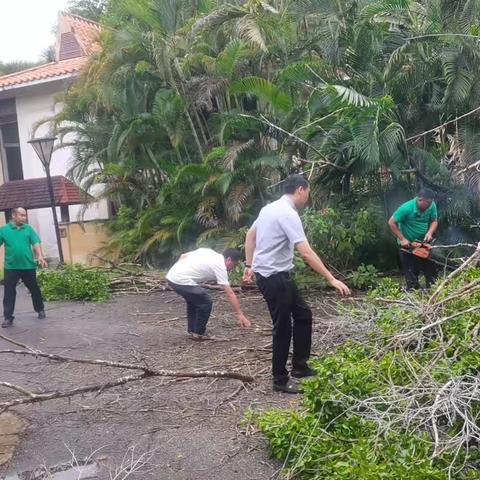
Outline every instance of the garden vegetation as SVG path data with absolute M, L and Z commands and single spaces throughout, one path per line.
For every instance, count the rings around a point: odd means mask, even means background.
M 197 244 L 242 245 L 245 230 L 261 207 L 279 194 L 282 179 L 291 172 L 305 172 L 313 185 L 311 209 L 306 217 L 311 240 L 336 268 L 355 269 L 362 264 L 383 268 L 395 266 L 394 243 L 385 227 L 389 214 L 403 201 L 412 197 L 420 186 L 432 187 L 438 195 L 443 238 L 449 242 L 478 236 L 480 123 L 479 28 L 480 2 L 476 0 L 264 0 L 114 0 L 99 2 L 77 1 L 76 10 L 98 18 L 104 27 L 100 42 L 103 50 L 92 58 L 80 78 L 62 99 L 65 109 L 56 117 L 57 131 L 65 145 L 73 146 L 76 159 L 69 174 L 86 188 L 100 184 L 116 215 L 110 226 L 112 234 L 105 253 L 112 259 L 134 260 L 153 265 L 168 263 L 181 252 Z

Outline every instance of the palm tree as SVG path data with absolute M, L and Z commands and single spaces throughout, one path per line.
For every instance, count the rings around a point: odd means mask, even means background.
M 370 197 L 384 199 L 389 189 L 416 187 L 403 172 L 415 170 L 415 182 L 435 187 L 459 215 L 471 214 L 472 195 L 465 195 L 465 184 L 471 193 L 478 192 L 478 122 L 476 114 L 479 102 L 477 37 L 479 1 L 405 0 L 253 0 L 228 2 L 220 0 L 113 0 L 102 20 L 107 27 L 102 39 L 103 51 L 91 60 L 82 78 L 72 87 L 65 100 L 66 108 L 57 123 L 67 145 L 74 131 L 76 158 L 71 173 L 87 184 L 104 183 L 106 196 L 136 213 L 128 250 L 146 259 L 175 252 L 198 240 L 228 238 L 231 231 L 239 231 L 270 197 L 276 184 L 291 171 L 305 171 L 315 186 L 314 204 L 339 195 L 344 199 L 359 192 Z

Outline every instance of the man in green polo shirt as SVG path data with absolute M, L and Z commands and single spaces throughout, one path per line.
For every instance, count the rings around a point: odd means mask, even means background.
M 417 197 L 401 205 L 393 214 L 389 221 L 390 228 L 397 239 L 397 242 L 400 247 L 400 256 L 404 271 L 407 289 L 415 289 L 419 288 L 419 281 L 418 277 L 421 272 L 425 275 L 426 285 L 428 289 L 435 280 L 436 274 L 436 269 L 435 265 L 431 260 L 420 258 L 412 254 L 409 250 L 411 242 L 431 242 L 438 227 L 438 220 L 437 209 L 434 199 L 434 194 L 430 190 L 424 189 L 419 192 Z
M 19 207 L 12 210 L 12 221 L 0 228 L 0 245 L 5 245 L 4 278 L 4 297 L 3 301 L 4 311 L 4 322 L 0 325 L 4 328 L 12 326 L 14 318 L 13 314 L 15 305 L 17 283 L 20 278 L 30 291 L 34 309 L 38 314 L 39 319 L 45 318 L 44 305 L 42 295 L 36 279 L 36 263 L 33 257 L 32 247 L 35 252 L 39 264 L 43 267 L 47 266 L 41 247 L 39 237 L 32 227 L 27 224 L 27 214 L 25 209 Z

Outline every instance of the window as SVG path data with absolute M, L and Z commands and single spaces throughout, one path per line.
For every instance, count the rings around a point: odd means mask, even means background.
M 3 166 L 4 176 L 5 181 L 18 180 L 23 180 L 23 172 L 19 137 L 15 101 L 14 99 L 0 101 L 0 154 Z

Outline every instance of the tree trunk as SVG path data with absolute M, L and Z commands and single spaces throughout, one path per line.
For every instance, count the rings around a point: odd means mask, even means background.
M 348 196 L 350 192 L 351 182 L 351 172 L 347 172 L 343 177 L 342 182 L 342 194 L 346 196 L 347 194 Z

